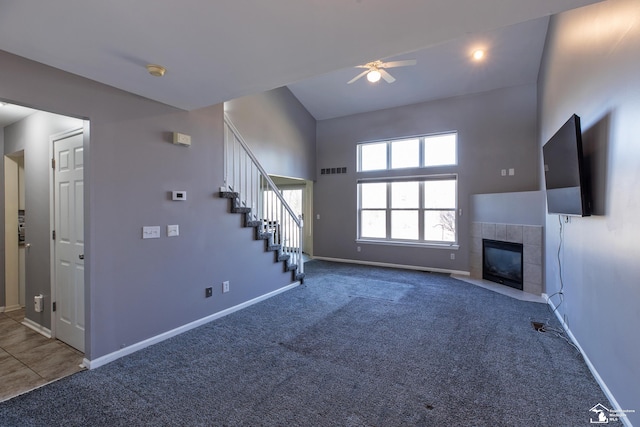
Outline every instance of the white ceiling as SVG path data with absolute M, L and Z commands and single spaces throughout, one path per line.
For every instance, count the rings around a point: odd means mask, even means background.
M 543 51 L 549 19 L 545 17 L 490 31 L 464 36 L 411 53 L 392 57 L 385 60 L 417 59 L 415 66 L 388 69 L 397 80 L 390 84 L 382 80 L 372 84 L 363 77 L 351 85 L 345 83 L 362 71 L 352 67 L 332 72 L 287 86 L 309 111 L 318 120 L 450 97 L 536 82 Z M 486 51 L 482 61 L 473 61 L 472 54 L 478 47 Z
M 537 73 L 547 20 L 536 19 L 600 0 L 273 0 L 135 0 L 88 1 L 84 0 L 0 0 L 0 49 L 164 103 L 189 110 L 288 85 L 317 118 L 335 117 L 361 110 L 358 104 L 380 108 L 394 106 L 383 101 L 404 104 L 493 88 L 497 85 L 512 85 L 530 81 Z M 386 87 L 380 84 L 372 91 L 365 79 L 347 87 L 346 81 L 355 75 L 350 67 L 375 59 L 418 58 L 418 66 L 392 70 L 398 81 Z M 488 59 L 482 66 L 467 64 L 467 55 L 471 44 L 488 44 Z M 147 63 L 161 64 L 169 70 L 163 78 L 150 77 L 145 68 Z
M 37 111 L 29 108 L 11 104 L 0 102 L 0 129 L 1 129 L 22 119 Z

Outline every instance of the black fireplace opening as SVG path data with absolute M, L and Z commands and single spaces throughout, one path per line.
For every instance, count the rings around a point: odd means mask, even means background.
M 523 244 L 517 243 L 507 242 L 483 239 L 483 279 L 506 285 L 523 291 Z

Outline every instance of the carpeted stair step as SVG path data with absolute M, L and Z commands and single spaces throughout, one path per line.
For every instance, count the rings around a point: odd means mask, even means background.
M 236 199 L 239 197 L 239 193 L 231 191 L 221 191 L 220 190 L 219 195 L 221 198 Z
M 273 237 L 272 233 L 267 232 L 263 232 L 257 231 L 256 234 L 256 239 L 259 240 L 269 240 Z
M 277 259 L 278 262 L 288 261 L 289 260 L 291 256 L 287 254 L 281 253 L 279 253 Z
M 297 264 L 291 264 L 287 263 L 285 267 L 286 271 L 293 271 L 297 270 L 298 266 Z
M 282 244 L 271 244 L 274 234 L 270 232 L 263 231 L 264 220 L 253 219 L 251 215 L 252 209 L 241 205 L 239 193 L 232 191 L 219 191 L 219 197 L 229 199 L 231 203 L 230 213 L 236 213 L 245 214 L 244 221 L 244 227 L 254 227 L 256 231 L 255 236 L 256 240 L 266 240 L 266 251 L 271 251 L 276 252 L 276 262 L 284 262 L 284 268 L 286 272 L 292 272 L 293 281 L 299 281 L 301 284 L 306 274 L 298 272 L 298 265 L 295 263 L 288 263 L 291 259 L 291 255 L 287 254 L 281 252 L 282 248 Z
M 234 213 L 242 213 L 246 214 L 251 212 L 251 208 L 249 207 L 238 206 L 234 206 L 231 208 L 231 212 Z
M 263 224 L 261 220 L 257 220 L 251 219 L 249 215 L 247 215 L 245 219 L 245 227 L 257 227 Z
M 219 194 L 221 198 L 226 198 L 232 200 L 231 213 L 237 213 L 246 214 L 251 212 L 251 208 L 245 206 L 241 206 L 238 192 L 226 191 L 220 191 Z

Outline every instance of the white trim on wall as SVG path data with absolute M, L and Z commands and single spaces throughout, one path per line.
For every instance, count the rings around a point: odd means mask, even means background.
M 51 330 L 27 318 L 24 318 L 21 324 L 39 333 L 47 338 L 52 338 Z
M 155 336 L 131 345 L 127 347 L 92 360 L 83 359 L 83 365 L 88 369 L 94 369 L 145 348 L 168 339 L 215 320 L 235 312 L 272 297 L 300 285 L 299 281 L 253 299 L 221 311 Z
M 469 276 L 471 272 L 463 271 L 419 266 L 388 263 L 368 261 L 357 260 L 337 258 L 314 256 L 313 259 L 318 260 L 346 263 L 368 265 L 383 267 L 387 267 L 431 272 L 451 274 L 455 274 L 465 276 Z
M 611 409 L 622 413 L 622 409 L 612 393 L 594 366 L 565 322 L 555 304 L 549 298 L 547 294 L 543 293 L 542 296 L 547 302 L 558 319 L 571 341 L 578 349 L 583 357 L 585 362 L 596 381 L 609 401 L 614 406 Z M 627 427 L 633 427 L 627 417 L 620 417 L 619 420 Z

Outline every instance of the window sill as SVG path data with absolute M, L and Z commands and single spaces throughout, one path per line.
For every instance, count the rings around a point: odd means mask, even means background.
M 413 247 L 418 248 L 440 249 L 451 250 L 459 250 L 459 244 L 455 243 L 426 243 L 418 242 L 398 241 L 378 240 L 356 239 L 356 243 L 367 244 L 393 246 Z

